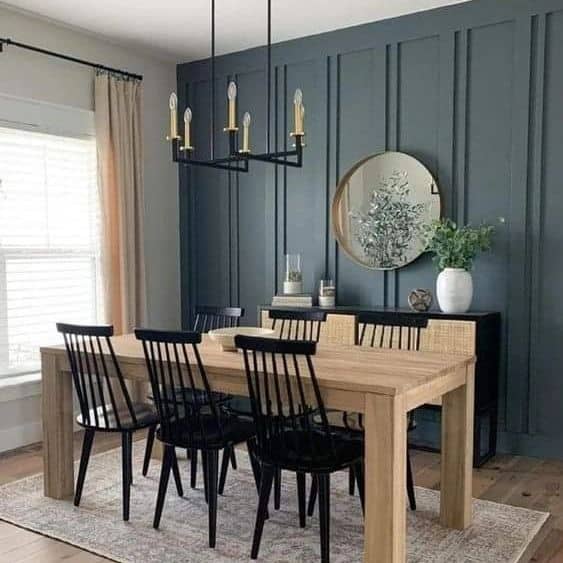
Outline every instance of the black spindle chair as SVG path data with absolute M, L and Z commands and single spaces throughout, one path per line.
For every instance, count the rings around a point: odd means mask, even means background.
M 363 313 L 358 316 L 359 333 L 358 342 L 359 346 L 365 346 L 414 351 L 420 351 L 421 335 L 422 331 L 427 327 L 428 322 L 427 318 L 412 316 L 401 316 L 394 318 L 384 314 L 374 312 L 370 313 Z M 416 510 L 416 501 L 411 461 L 407 446 L 407 490 L 411 509 Z M 414 411 L 408 413 L 408 430 L 412 431 L 416 426 Z M 350 479 L 352 493 L 354 479 Z
M 290 340 L 298 340 L 319 342 L 322 327 L 327 317 L 327 313 L 323 311 L 307 310 L 303 310 L 297 311 L 293 310 L 271 309 L 269 312 L 269 317 L 272 321 L 272 327 L 277 333 L 281 339 Z
M 269 317 L 272 322 L 272 329 L 276 331 L 280 339 L 287 340 L 312 341 L 318 343 L 321 335 L 321 331 L 323 326 L 326 321 L 327 315 L 326 311 L 318 311 L 305 309 L 297 311 L 293 310 L 271 309 L 269 312 Z M 281 469 L 277 469 L 274 478 L 274 508 L 279 511 L 281 504 Z M 240 408 L 236 411 L 239 415 L 246 415 L 251 416 L 251 408 L 247 399 L 246 402 L 246 412 Z
M 194 332 L 205 333 L 211 330 L 222 328 L 239 327 L 241 318 L 246 314 L 243 308 L 235 307 L 207 306 L 200 306 L 195 308 L 195 319 L 193 327 Z M 237 463 L 234 449 L 224 451 L 221 475 L 225 475 L 221 480 L 222 484 L 218 490 L 222 495 L 227 472 L 229 459 L 234 470 L 237 468 Z M 197 482 L 198 455 L 196 450 L 187 452 L 188 458 L 190 458 L 190 485 L 192 489 L 196 488 Z M 147 475 L 154 438 L 154 432 L 150 432 L 147 439 L 147 445 L 143 470 L 143 475 Z M 229 396 L 216 394 L 214 398 L 218 401 L 224 401 L 231 398 Z M 192 396 L 187 399 L 193 401 Z M 201 394 L 199 399 L 202 400 Z
M 253 424 L 228 416 L 222 411 L 210 386 L 198 348 L 201 338 L 201 333 L 190 332 L 135 329 L 136 338 L 142 341 L 154 401 L 161 422 L 156 436 L 164 445 L 164 454 L 153 526 L 159 528 L 170 473 L 175 457 L 175 446 L 193 451 L 201 449 L 205 476 L 209 525 L 209 547 L 215 547 L 216 537 L 218 460 L 219 451 L 246 441 L 250 454 L 253 448 L 252 440 L 255 433 Z M 259 479 L 255 458 L 250 456 L 257 484 Z
M 196 332 L 205 333 L 211 330 L 215 329 L 231 327 L 238 327 L 240 324 L 240 320 L 244 315 L 244 309 L 237 307 L 198 306 L 195 311 L 195 319 L 193 329 Z
M 154 430 L 158 422 L 158 417 L 151 405 L 133 402 L 130 396 L 110 339 L 113 334 L 113 326 L 85 326 L 61 323 L 57 323 L 57 330 L 63 335 L 80 410 L 77 422 L 85 430 L 75 495 L 74 504 L 79 505 L 94 437 L 96 432 L 120 432 L 122 437 L 123 509 L 123 520 L 129 520 L 130 504 L 130 487 L 133 481 L 132 470 L 132 436 L 135 431 L 146 428 Z M 182 493 L 176 457 L 173 462 L 178 494 Z
M 321 553 L 323 563 L 329 561 L 330 473 L 351 467 L 355 468 L 363 507 L 363 440 L 344 439 L 342 433 L 333 431 L 329 423 L 311 358 L 316 353 L 316 343 L 308 341 L 295 341 L 237 336 L 235 342 L 238 348 L 242 349 L 252 410 L 257 434 L 256 456 L 261 463 L 261 478 L 258 508 L 251 555 L 252 560 L 257 558 L 271 490 L 275 474 L 283 469 L 296 472 L 298 479 L 299 516 L 301 528 L 305 526 L 305 474 L 311 474 L 319 487 Z M 321 420 L 318 424 L 313 421 L 313 414 Z
M 420 351 L 421 332 L 427 325 L 427 319 L 421 317 L 407 316 L 390 317 L 389 315 L 376 312 L 367 312 L 358 315 L 358 345 L 379 348 Z M 411 510 L 416 510 L 416 501 L 412 468 L 409 450 L 407 444 L 407 493 Z M 363 422 L 361 414 L 357 416 L 345 413 L 344 418 L 345 426 L 354 433 L 363 434 Z M 313 514 L 317 490 L 317 485 L 314 481 L 310 495 L 308 513 Z M 351 468 L 349 474 L 349 494 L 354 496 L 356 479 L 354 475 L 354 468 Z M 416 426 L 413 412 L 409 412 L 408 417 L 408 431 L 413 430 Z

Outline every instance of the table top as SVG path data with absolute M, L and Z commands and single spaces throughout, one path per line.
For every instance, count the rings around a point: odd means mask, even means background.
M 428 384 L 475 362 L 474 356 L 373 348 L 354 346 L 319 344 L 313 362 L 320 387 L 352 391 L 390 395 L 398 395 Z M 206 371 L 211 375 L 224 375 L 245 377 L 242 355 L 236 352 L 225 352 L 205 335 L 199 348 Z M 144 358 L 141 344 L 132 333 L 111 338 L 118 361 L 123 365 L 139 364 L 144 367 Z M 48 346 L 41 348 L 41 353 L 60 355 L 66 358 L 65 346 Z

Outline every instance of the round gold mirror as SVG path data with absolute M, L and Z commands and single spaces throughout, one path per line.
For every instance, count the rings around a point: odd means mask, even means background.
M 341 247 L 357 263 L 374 270 L 389 270 L 399 268 L 413 261 L 424 252 L 423 232 L 426 226 L 440 217 L 441 209 L 440 195 L 436 182 L 426 167 L 412 156 L 397 152 L 387 152 L 371 156 L 355 164 L 345 175 L 337 188 L 332 207 L 333 230 Z

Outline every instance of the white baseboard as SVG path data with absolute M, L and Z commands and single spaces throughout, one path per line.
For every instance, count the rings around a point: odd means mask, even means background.
M 27 445 L 42 441 L 42 425 L 40 420 L 5 429 L 0 429 L 0 452 L 8 451 Z

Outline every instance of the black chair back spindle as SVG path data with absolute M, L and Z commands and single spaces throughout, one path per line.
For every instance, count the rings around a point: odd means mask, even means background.
M 107 429 L 114 425 L 116 430 L 123 429 L 121 415 L 134 425 L 138 424 L 136 414 L 110 339 L 113 334 L 113 326 L 86 326 L 63 323 L 57 323 L 57 329 L 63 336 L 83 423 L 95 429 Z M 115 377 L 110 377 L 109 367 L 113 369 Z M 110 366 L 106 360 L 108 352 L 111 359 Z
M 405 350 L 416 351 L 420 351 L 421 337 L 422 330 L 426 328 L 429 320 L 421 317 L 403 316 L 395 318 L 390 318 L 388 314 L 374 313 L 363 313 L 358 316 L 359 333 L 358 338 L 358 344 L 362 346 L 367 346 L 375 348 L 400 349 Z
M 205 333 L 211 330 L 223 328 L 239 327 L 241 318 L 244 316 L 244 309 L 237 307 L 200 306 L 196 308 L 196 315 L 193 330 L 196 332 Z
M 269 312 L 269 317 L 272 321 L 272 329 L 279 330 L 278 334 L 280 339 L 319 342 L 322 327 L 327 317 L 327 313 L 323 311 L 312 311 L 306 310 L 300 311 L 271 309 Z
M 212 434 L 216 437 L 222 438 L 222 423 L 218 406 L 208 380 L 198 348 L 201 338 L 201 333 L 178 331 L 166 331 L 146 329 L 135 329 L 135 335 L 142 343 L 155 404 L 161 425 L 161 438 L 164 442 L 173 441 L 178 438 L 178 433 L 185 434 L 189 444 L 197 443 L 202 447 L 206 447 Z

